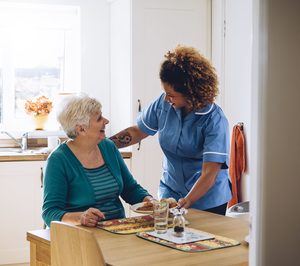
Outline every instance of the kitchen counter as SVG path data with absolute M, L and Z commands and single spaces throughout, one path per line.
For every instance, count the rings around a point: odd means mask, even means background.
M 21 161 L 45 161 L 47 158 L 49 154 L 8 154 L 10 155 L 2 153 L 0 155 L 0 162 L 4 162 Z
M 15 152 L 10 150 L 8 151 L 1 151 L 1 147 L 0 150 L 0 162 L 4 162 L 23 161 L 44 161 L 48 158 L 49 154 L 46 150 L 46 148 L 39 148 L 31 149 L 25 152 Z M 120 151 L 124 159 L 130 159 L 132 155 L 131 151 Z

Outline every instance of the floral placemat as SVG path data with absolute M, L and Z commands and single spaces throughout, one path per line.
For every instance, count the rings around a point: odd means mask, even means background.
M 139 232 L 150 231 L 154 230 L 154 221 L 152 216 L 150 215 L 146 215 L 144 216 L 140 216 L 128 218 L 119 219 L 111 220 L 100 222 L 98 223 L 97 227 L 108 231 L 113 233 L 122 234 L 131 234 Z
M 143 215 L 145 216 L 140 216 L 128 218 L 110 220 L 99 222 L 98 223 L 97 227 L 113 233 L 122 234 L 133 234 L 138 232 L 153 231 L 154 229 L 154 220 L 152 215 Z M 173 218 L 169 218 L 168 222 L 168 226 L 169 228 L 173 227 Z M 186 221 L 186 225 L 190 224 L 188 223 L 190 222 Z
M 240 242 L 239 241 L 228 238 L 222 236 L 214 235 L 214 239 L 203 240 L 191 243 L 182 244 L 178 244 L 149 235 L 147 232 L 139 232 L 135 235 L 142 238 L 159 244 L 173 248 L 179 250 L 187 252 L 200 252 L 229 247 L 236 246 L 240 244 Z M 201 233 L 208 234 L 208 233 L 201 231 L 197 230 Z

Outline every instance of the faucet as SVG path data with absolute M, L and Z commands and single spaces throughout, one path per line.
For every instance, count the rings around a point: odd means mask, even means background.
M 8 132 L 6 131 L 1 131 L 0 133 L 2 134 L 6 134 L 8 136 L 13 140 L 21 147 L 22 151 L 23 151 L 27 150 L 28 146 L 28 132 L 27 132 L 22 135 L 21 140 L 18 140 Z

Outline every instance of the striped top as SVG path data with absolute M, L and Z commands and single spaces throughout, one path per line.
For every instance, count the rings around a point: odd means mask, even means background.
M 106 164 L 105 164 L 97 168 L 90 169 L 84 168 L 86 174 L 93 188 L 95 196 L 96 202 L 96 206 L 93 206 L 98 209 L 105 214 L 105 220 L 119 218 L 121 210 L 118 206 L 117 200 L 119 196 L 119 186 Z

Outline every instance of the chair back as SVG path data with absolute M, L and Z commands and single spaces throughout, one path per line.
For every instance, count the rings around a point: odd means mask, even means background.
M 99 266 L 106 265 L 99 245 L 92 231 L 76 226 L 57 221 L 53 221 L 50 226 L 51 248 L 51 266 Z

